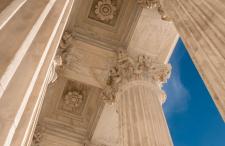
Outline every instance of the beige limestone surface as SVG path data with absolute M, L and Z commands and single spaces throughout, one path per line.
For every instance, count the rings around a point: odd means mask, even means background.
M 66 62 L 59 70 L 59 74 L 69 80 L 74 81 L 78 81 L 84 84 L 95 86 L 99 88 L 104 88 L 108 76 L 108 72 L 111 67 L 115 65 L 116 57 L 116 53 L 119 49 L 123 48 L 124 50 L 128 49 L 129 52 L 133 57 L 139 54 L 145 54 L 159 59 L 160 62 L 167 62 L 178 38 L 178 35 L 172 23 L 162 21 L 160 16 L 154 8 L 153 10 L 144 10 L 139 14 L 139 18 L 135 27 L 127 48 L 123 46 L 115 48 L 111 48 L 103 45 L 100 43 L 95 44 L 91 40 L 79 38 L 81 37 L 75 33 L 78 33 L 72 29 L 72 34 L 73 38 L 70 45 L 66 50 L 66 57 L 64 58 Z M 119 144 L 119 128 L 117 106 L 115 105 L 110 105 L 106 104 L 103 108 L 98 114 L 99 118 L 95 122 L 96 127 L 92 130 L 92 134 L 88 136 L 88 141 L 90 141 L 85 144 L 92 146 L 101 145 L 114 146 Z M 67 29 L 70 31 L 72 25 L 77 23 L 73 19 L 77 19 L 73 17 L 75 12 L 73 12 L 70 19 Z M 54 106 L 57 103 L 49 101 L 49 106 L 45 108 L 50 110 L 45 110 L 50 114 L 53 109 L 50 105 Z M 57 89 L 62 91 L 63 86 Z M 54 128 L 59 129 L 59 125 Z M 103 97 L 99 96 L 98 98 L 100 99 Z M 55 119 L 54 122 L 58 122 Z M 170 137 L 168 143 L 170 143 Z M 78 7 L 76 4 L 75 8 Z M 99 29 L 99 34 L 101 31 Z M 55 95 L 52 93 L 53 97 Z M 62 132 L 58 132 L 58 134 Z
M 2 0 L 0 6 L 0 18 L 4 17 L 4 21 L 0 21 L 0 71 L 0 145 L 8 146 L 12 141 L 12 145 L 30 145 L 37 121 L 46 129 L 43 133 L 39 144 L 45 146 L 84 146 L 117 146 L 120 140 L 123 146 L 145 146 L 149 145 L 160 146 L 172 146 L 171 140 L 161 106 L 165 98 L 158 85 L 134 81 L 134 85 L 128 84 L 120 94 L 118 104 L 103 104 L 101 91 L 105 87 L 110 68 L 115 65 L 116 53 L 119 49 L 128 50 L 130 57 L 136 57 L 141 54 L 156 58 L 162 63 L 167 63 L 173 49 L 178 38 L 177 29 L 187 48 L 196 66 L 208 88 L 223 118 L 225 114 L 225 61 L 224 40 L 225 28 L 224 14 L 225 3 L 221 0 L 212 1 L 208 0 L 203 1 L 195 0 L 188 1 L 184 0 L 162 0 L 162 7 L 175 24 L 167 21 L 162 21 L 157 9 L 142 9 L 135 0 L 116 0 L 117 5 L 111 1 L 106 2 L 111 11 L 105 16 L 98 10 L 103 5 L 97 0 L 78 0 L 73 4 L 72 0 L 29 0 L 25 3 L 15 6 L 15 14 L 2 15 L 12 1 Z M 52 73 L 58 72 L 61 77 L 55 83 L 49 85 L 45 99 L 44 96 L 52 64 L 55 53 L 70 10 L 73 5 L 73 9 L 67 29 L 71 31 L 73 38 L 72 44 L 67 53 L 67 63 L 57 69 L 51 70 Z M 40 118 L 38 119 L 43 99 L 44 104 Z M 33 142 L 38 140 L 37 127 Z M 68 14 L 63 16 L 64 12 Z
M 142 11 L 136 27 L 133 34 L 128 47 L 128 51 L 131 55 L 132 56 L 137 56 L 140 54 L 144 54 L 153 57 L 157 58 L 161 61 L 167 63 L 173 50 L 179 37 L 179 36 L 173 24 L 173 23 L 166 21 L 161 20 L 161 17 L 156 9 L 143 9 Z
M 0 12 L 4 10 L 13 0 L 1 0 L 0 3 L 1 3 L 0 6 Z
M 98 0 L 89 1 L 76 0 L 73 5 L 73 0 L 42 0 L 38 1 L 32 0 L 28 0 L 11 16 L 0 30 L 0 54 L 2 54 L 0 62 L 0 92 L 3 96 L 0 95 L 0 111 L 1 121 L 0 144 L 11 145 L 30 145 L 34 134 L 33 142 L 38 141 L 38 127 L 35 129 L 37 123 L 44 127 L 43 137 L 39 145 L 69 146 L 72 145 L 79 146 L 85 144 L 89 146 L 97 146 L 101 145 L 114 146 L 120 141 L 118 132 L 123 127 L 119 127 L 117 106 L 113 105 L 104 105 L 102 98 L 101 91 L 105 87 L 110 68 L 115 65 L 116 53 L 119 49 L 126 50 L 134 57 L 139 54 L 143 54 L 157 58 L 162 62 L 167 62 L 177 38 L 177 33 L 171 23 L 162 21 L 160 17 L 155 9 L 149 10 L 143 9 L 138 6 L 135 0 L 130 1 L 126 0 L 120 1 L 116 7 L 116 13 L 107 18 L 99 17 L 99 14 L 94 16 L 95 11 Z M 64 64 L 56 69 L 52 69 L 53 61 L 60 38 L 72 6 L 73 9 L 67 29 L 72 31 L 73 40 L 71 46 L 67 51 L 67 63 L 63 62 Z M 56 82 L 52 84 L 50 79 L 56 71 L 60 77 Z M 77 14 L 81 8 L 84 13 Z M 40 118 L 38 113 L 42 110 Z M 168 137 L 168 132 L 164 137 Z M 111 19 L 106 21 L 103 19 Z M 44 96 L 47 88 L 46 96 Z

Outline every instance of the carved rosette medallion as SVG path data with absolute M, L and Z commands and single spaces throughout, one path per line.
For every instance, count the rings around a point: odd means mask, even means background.
M 156 60 L 144 55 L 140 55 L 137 59 L 130 58 L 127 53 L 123 51 L 119 51 L 117 55 L 117 61 L 115 66 L 113 66 L 109 72 L 109 76 L 106 83 L 106 87 L 103 92 L 103 99 L 107 102 L 114 102 L 115 100 L 116 93 L 117 93 L 121 85 L 125 84 L 131 81 L 137 81 L 139 80 L 152 82 L 157 83 L 164 83 L 169 77 L 171 69 L 171 66 L 168 64 L 164 64 L 157 61 Z
M 88 17 L 89 18 L 95 21 L 97 21 L 104 24 L 114 27 L 118 21 L 119 16 L 121 8 L 122 8 L 124 0 L 92 0 L 92 3 L 90 11 Z
M 82 106 L 84 99 L 83 95 L 77 91 L 68 91 L 67 95 L 66 93 L 63 100 L 63 102 L 64 106 L 62 106 L 68 110 L 68 111 L 73 112 L 77 112 L 77 108 L 78 109 Z
M 116 11 L 116 7 L 112 5 L 112 4 L 111 0 L 100 0 L 95 7 L 95 13 L 98 18 L 103 21 L 107 21 L 112 20 Z

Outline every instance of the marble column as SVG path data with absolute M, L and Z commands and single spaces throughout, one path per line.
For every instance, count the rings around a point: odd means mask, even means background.
M 225 48 L 224 50 L 225 42 L 225 4 L 225 0 L 161 0 L 161 3 L 166 13 L 170 16 L 176 27 L 193 61 L 210 92 L 213 99 L 218 109 L 225 120 Z
M 104 100 L 110 102 L 115 102 L 118 108 L 120 129 L 120 145 L 123 146 L 173 146 L 172 142 L 162 108 L 162 104 L 165 100 L 165 93 L 161 89 L 161 83 L 166 81 L 170 73 L 170 66 L 168 65 L 162 64 L 157 61 L 145 56 L 139 56 L 137 60 L 135 60 L 127 55 L 125 52 L 119 52 L 118 57 L 116 65 L 111 69 L 107 83 L 107 87 L 105 89 L 103 93 Z
M 12 145 L 18 146 L 29 145 L 31 141 L 36 124 L 43 101 L 45 92 L 50 81 L 55 79 L 54 74 L 55 70 L 54 68 L 58 63 L 57 59 L 53 61 L 61 38 L 73 5 L 74 0 L 29 0 L 25 1 L 21 0 L 14 0 L 12 3 L 0 13 L 0 17 L 4 15 L 4 21 L 0 21 L 0 52 L 1 56 L 0 63 L 0 146 L 8 146 Z M 11 10 L 15 8 L 15 11 L 8 11 L 8 7 Z M 8 15 L 6 15 L 2 12 L 7 12 Z M 14 1 L 19 3 L 13 3 Z

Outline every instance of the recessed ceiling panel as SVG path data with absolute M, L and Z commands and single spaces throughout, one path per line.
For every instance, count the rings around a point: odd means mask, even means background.
M 88 17 L 94 20 L 111 26 L 115 26 L 115 25 L 118 20 L 118 18 L 122 4 L 123 0 L 93 0 L 90 12 Z
M 72 17 L 69 25 L 69 29 L 71 29 L 76 39 L 81 40 L 93 45 L 104 48 L 112 50 L 117 48 L 122 47 L 126 48 L 132 35 L 137 22 L 142 8 L 138 5 L 136 0 L 79 0 L 75 5 L 73 11 Z

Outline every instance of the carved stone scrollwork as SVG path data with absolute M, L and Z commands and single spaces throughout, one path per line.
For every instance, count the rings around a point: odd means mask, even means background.
M 31 146 L 40 146 L 41 141 L 43 136 L 44 128 L 39 124 L 37 124 L 33 137 Z
M 159 0 L 137 0 L 138 4 L 139 4 L 143 7 L 148 8 L 154 8 L 158 7 L 160 3 L 159 4 Z
M 169 78 L 171 67 L 169 64 L 164 64 L 160 63 L 154 59 L 144 55 L 140 55 L 136 60 L 130 57 L 129 57 L 127 53 L 123 51 L 119 51 L 117 55 L 117 61 L 115 66 L 113 66 L 109 72 L 109 76 L 106 83 L 106 87 L 103 92 L 103 99 L 107 102 L 114 102 L 116 93 L 117 93 L 120 86 L 121 85 L 130 81 L 137 80 L 148 80 L 149 82 L 160 83 L 164 83 Z
M 171 21 L 171 18 L 166 14 L 161 5 L 160 4 L 158 8 L 158 12 L 161 16 L 161 19 L 165 21 Z
M 53 83 L 57 80 L 58 76 L 57 71 L 56 73 L 56 69 L 57 67 L 62 65 L 62 60 L 61 56 L 58 55 L 56 56 L 55 57 L 52 64 L 50 68 L 50 71 L 48 79 L 48 83 Z
M 54 83 L 58 77 L 58 74 L 56 72 L 57 67 L 59 67 L 66 63 L 67 62 L 66 59 L 68 55 L 68 49 L 71 47 L 72 35 L 70 32 L 66 31 L 65 31 L 62 37 L 61 42 L 60 42 L 58 51 L 50 67 L 50 69 L 48 79 L 48 84 L 50 83 Z
M 63 35 L 60 43 L 59 46 L 62 51 L 64 51 L 70 47 L 72 43 L 71 43 L 73 38 L 72 33 L 69 31 L 65 31 Z
M 171 21 L 171 19 L 165 12 L 162 7 L 162 5 L 161 5 L 159 0 L 137 0 L 138 4 L 140 4 L 142 7 L 147 8 L 157 8 L 158 12 L 161 16 L 161 19 L 167 21 Z
M 71 46 L 72 43 L 71 42 L 73 38 L 72 39 L 72 35 L 69 31 L 65 31 L 62 37 L 61 42 L 60 42 L 58 51 L 50 67 L 50 70 L 48 78 L 48 84 L 50 83 L 54 83 L 58 77 L 58 74 L 56 72 L 56 68 L 63 65 L 66 61 L 66 59 L 68 55 L 68 50 Z
M 72 43 L 73 37 L 71 32 L 69 31 L 65 31 L 62 37 L 59 47 L 59 49 L 57 54 L 60 56 L 61 56 L 62 60 L 63 65 L 64 64 L 67 64 L 69 59 L 69 53 L 71 46 L 72 48 Z

